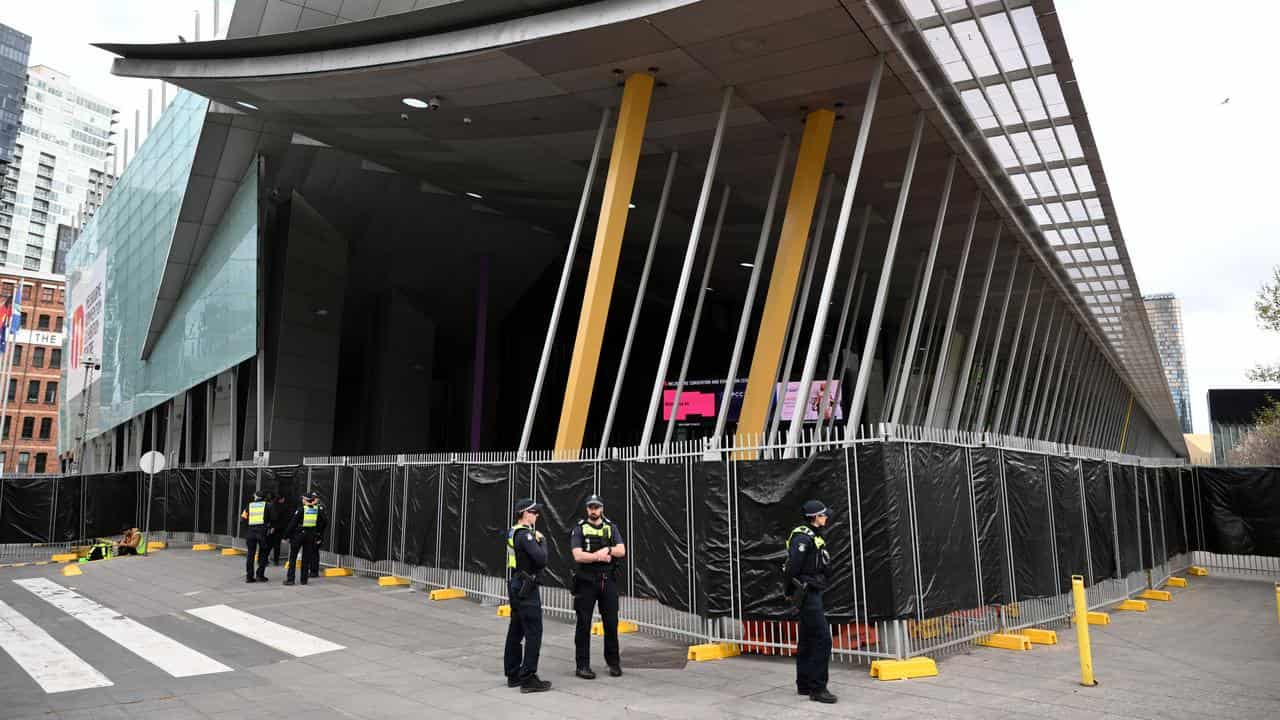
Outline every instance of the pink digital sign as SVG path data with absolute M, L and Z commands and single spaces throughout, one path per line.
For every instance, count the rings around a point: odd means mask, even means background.
M 695 417 L 714 418 L 716 411 L 716 397 L 715 393 L 693 391 L 686 389 L 680 394 L 680 405 L 676 412 L 676 420 L 680 421 Z M 675 389 L 665 389 L 663 400 L 663 420 L 670 420 L 672 408 L 676 393 Z

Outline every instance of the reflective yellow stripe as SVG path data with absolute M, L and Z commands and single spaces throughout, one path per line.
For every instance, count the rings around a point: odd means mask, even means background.
M 308 529 L 317 527 L 318 517 L 318 507 L 305 507 L 303 516 L 302 527 Z
M 265 518 L 265 511 L 266 503 L 263 501 L 251 502 L 249 506 L 249 515 L 248 524 L 251 526 L 258 526 L 264 524 Z
M 507 540 L 507 568 L 515 570 L 516 566 L 516 558 L 514 542 L 514 536 L 517 531 L 531 529 L 526 526 L 518 524 L 509 529 Z

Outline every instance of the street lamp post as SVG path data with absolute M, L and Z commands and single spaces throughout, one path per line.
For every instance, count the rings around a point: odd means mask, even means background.
M 79 438 L 80 442 L 79 454 L 76 460 L 80 476 L 84 476 L 85 460 L 84 454 L 87 440 L 87 434 L 89 395 L 91 391 L 90 378 L 91 371 L 100 370 L 100 364 L 97 359 L 91 356 L 86 356 L 81 363 L 84 370 L 84 382 L 82 396 L 82 409 L 80 415 L 82 419 L 82 430 Z

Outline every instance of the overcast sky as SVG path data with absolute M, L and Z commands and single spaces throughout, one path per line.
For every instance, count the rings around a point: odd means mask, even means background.
M 1274 127 L 1280 108 L 1272 33 L 1280 24 L 1280 2 L 1221 0 L 1211 6 L 1189 0 L 1057 0 L 1057 5 L 1130 255 L 1143 293 L 1172 292 L 1182 299 L 1195 430 L 1207 433 L 1207 388 L 1246 384 L 1245 371 L 1255 363 L 1280 361 L 1280 337 L 1264 333 L 1256 325 L 1252 305 L 1257 289 L 1280 259 L 1280 226 L 1275 169 L 1280 166 L 1280 135 Z M 214 0 L 6 0 L 0 7 L 0 21 L 33 36 L 32 63 L 52 65 L 121 109 L 122 124 L 132 129 L 135 108 L 145 112 L 147 81 L 114 78 L 110 73 L 110 55 L 89 46 L 90 41 L 172 42 L 181 34 L 193 40 L 194 11 L 201 11 L 204 40 L 210 37 Z M 222 0 L 221 25 L 225 29 L 234 0 Z

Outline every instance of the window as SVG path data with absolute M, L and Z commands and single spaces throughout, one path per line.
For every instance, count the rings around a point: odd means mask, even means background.
M 21 439 L 32 439 L 34 432 L 34 418 L 29 416 L 22 419 L 22 424 Z
M 4 440 L 9 438 L 12 416 L 7 416 L 7 414 L 4 418 L 2 436 Z
M 32 367 L 37 368 L 44 368 L 45 352 L 45 348 L 41 347 L 33 348 L 32 359 Z
M 10 382 L 8 392 L 8 399 L 11 403 L 15 400 L 17 384 L 17 379 L 10 379 Z
M 27 473 L 29 470 L 29 461 L 30 455 L 26 452 L 20 452 L 18 461 L 17 472 L 22 473 Z
M 58 383 L 55 381 L 48 381 L 45 386 L 45 391 L 44 402 L 47 404 L 55 404 L 57 400 Z
M 47 453 L 37 453 L 35 457 L 35 463 L 34 472 L 39 474 L 46 472 L 47 458 Z
M 20 318 L 20 328 L 24 329 L 27 328 L 27 315 L 24 313 L 20 313 L 19 320 Z
M 46 440 L 50 439 L 52 426 L 52 418 L 46 417 L 41 419 L 39 429 L 39 439 Z
M 37 402 L 39 399 L 39 391 L 40 383 L 36 380 L 29 380 L 26 401 L 29 402 Z
M 59 315 L 54 317 L 54 332 L 62 332 L 64 320 L 63 316 Z
M 23 350 L 23 346 L 19 345 L 15 345 L 13 352 L 13 367 L 21 366 Z
M 38 320 L 37 329 L 41 331 L 49 331 L 51 322 L 50 316 L 46 314 L 40 314 Z
M 48 303 L 53 301 L 54 288 L 50 286 L 41 286 L 40 299 L 42 303 Z
M 49 364 L 49 369 L 59 369 L 61 366 L 61 356 L 62 352 L 60 348 L 55 348 L 51 350 Z M 62 321 L 60 317 L 58 321 Z

